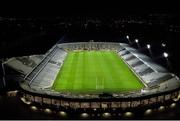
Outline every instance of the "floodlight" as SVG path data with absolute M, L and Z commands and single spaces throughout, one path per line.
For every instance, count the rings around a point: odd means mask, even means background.
M 31 106 L 31 108 L 30 106 L 31 110 L 35 111 L 39 109 L 35 106 Z
M 176 107 L 176 103 L 172 103 L 170 106 L 170 108 L 175 108 Z
M 167 45 L 164 43 L 162 43 L 161 46 L 164 47 Z
M 81 117 L 86 118 L 89 116 L 87 113 L 83 113 L 82 112 Z
M 107 112 L 105 113 L 103 113 L 104 118 L 105 117 L 109 117 L 111 114 Z
M 153 110 L 152 109 L 148 109 L 145 111 L 145 115 L 150 115 L 151 114 Z
M 149 44 L 147 44 L 147 48 L 150 49 L 151 47 L 151 45 Z
M 47 108 L 43 110 L 45 111 L 43 112 L 48 113 L 52 113 L 51 109 Z
M 59 114 L 61 116 L 66 116 L 68 114 L 66 112 L 62 111 L 60 111 Z
M 132 117 L 133 115 L 133 113 L 131 112 L 127 112 L 123 115 L 125 115 L 125 117 Z
M 168 53 L 164 52 L 163 55 L 166 59 L 168 57 Z
M 126 38 L 129 39 L 129 36 L 127 34 Z
M 135 39 L 135 42 L 138 43 L 139 42 L 138 39 Z

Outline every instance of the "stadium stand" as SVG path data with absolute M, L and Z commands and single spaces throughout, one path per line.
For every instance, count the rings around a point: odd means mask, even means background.
M 35 66 L 37 66 L 41 61 L 43 57 L 43 55 L 33 55 L 31 56 L 15 57 L 12 58 L 7 61 L 6 64 L 8 66 L 11 68 L 15 69 L 16 70 L 22 74 L 24 76 L 31 72 Z
M 133 56 L 131 56 L 128 58 L 126 58 L 126 62 L 127 61 L 137 58 L 136 57 L 132 55 Z
M 148 67 L 144 64 L 140 64 L 142 65 L 135 66 L 134 69 L 136 72 L 137 73 L 141 72 L 141 71 L 146 69 Z
M 123 56 L 130 53 L 131 52 L 125 50 L 120 52 L 121 56 Z
M 132 67 L 136 67 L 141 65 L 144 64 L 142 61 L 136 61 L 135 63 L 131 64 Z
M 26 77 L 28 80 L 32 80 L 32 79 L 40 70 L 40 68 L 41 70 L 43 66 L 48 62 L 55 52 L 57 48 L 56 47 L 46 55 L 43 59 L 40 64 L 39 64 L 35 67 L 34 67 L 32 71 L 27 75 L 26 75 L 25 79 Z
M 148 92 L 136 93 L 136 90 L 135 92 L 127 93 L 115 93 L 114 92 L 113 97 L 123 97 L 123 98 L 140 96 L 142 95 L 155 93 L 157 90 L 165 87 L 167 86 L 161 86 L 166 84 L 170 81 L 174 80 L 177 84 L 179 79 L 174 78 L 171 74 L 172 73 L 167 73 L 165 69 L 160 66 L 155 66 L 158 65 L 151 61 L 150 60 L 147 56 L 143 55 L 134 49 L 126 45 L 117 43 L 97 42 L 79 42 L 75 43 L 61 43 L 57 44 L 50 49 L 46 54 L 39 59 L 40 63 L 36 64 L 36 66 L 29 62 L 26 62 L 27 59 L 21 58 L 23 59 L 14 59 L 19 62 L 21 60 L 32 68 L 28 71 L 27 71 L 25 79 L 29 85 L 30 86 L 24 86 L 22 83 L 21 87 L 25 89 L 30 88 L 28 89 L 33 89 L 33 91 L 38 91 L 38 93 L 43 93 L 47 94 L 52 95 L 75 98 L 96 98 L 99 96 L 94 94 L 89 95 L 83 94 L 81 96 L 77 94 L 66 93 L 53 91 L 49 88 L 52 87 L 52 86 L 57 74 L 58 73 L 69 50 L 75 50 L 73 49 L 83 50 L 81 49 L 89 50 L 93 49 L 98 50 L 102 50 L 106 49 L 107 50 L 111 50 L 117 52 L 120 57 L 128 64 L 130 68 L 139 78 L 143 83 L 147 89 L 150 88 L 157 86 L 160 86 L 158 89 L 148 90 Z M 7 64 L 11 63 L 11 60 L 15 60 L 12 58 L 7 61 Z M 33 62 L 37 63 L 37 60 Z M 177 85 L 174 86 L 178 86 L 178 83 Z
M 140 72 L 137 73 L 142 76 L 143 76 L 147 74 L 149 74 L 153 72 L 155 72 L 150 68 L 146 68 L 146 69 Z
M 155 79 L 150 79 L 152 80 L 148 83 L 147 83 L 149 87 L 153 87 L 157 85 L 158 85 L 163 82 L 171 79 L 173 77 L 169 74 L 166 74 L 166 75 L 159 77 Z
M 58 47 L 55 47 L 48 55 L 47 53 L 46 59 L 38 68 L 37 66 L 37 70 L 38 72 L 35 71 L 35 74 L 34 71 L 30 77 L 34 77 L 29 79 L 31 79 L 29 83 L 32 87 L 37 89 L 40 88 L 44 89 L 45 88 L 51 87 L 54 81 L 56 76 L 59 71 L 60 67 L 63 62 L 64 59 L 67 54 L 67 52 L 66 52 L 62 49 Z

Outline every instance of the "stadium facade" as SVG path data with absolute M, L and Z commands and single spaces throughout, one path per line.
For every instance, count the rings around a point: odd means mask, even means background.
M 153 62 L 151 58 L 141 53 L 136 49 L 127 44 L 123 43 L 103 42 L 95 42 L 92 41 L 88 42 L 64 43 L 57 43 L 49 50 L 43 55 L 35 55 L 19 57 L 13 57 L 7 60 L 3 63 L 5 75 L 7 82 L 14 80 L 18 82 L 20 90 L 18 94 L 21 100 L 25 103 L 29 105 L 36 105 L 56 110 L 64 109 L 71 110 L 79 110 L 77 109 L 90 110 L 99 109 L 108 110 L 121 109 L 125 111 L 131 109 L 140 108 L 152 106 L 158 106 L 166 104 L 170 104 L 179 100 L 180 96 L 180 81 L 178 77 L 167 70 L 161 66 Z M 116 52 L 123 60 L 131 70 L 141 81 L 144 85 L 144 89 L 133 91 L 116 93 L 88 94 L 78 94 L 70 92 L 61 92 L 53 90 L 51 88 L 57 75 L 63 64 L 63 62 L 67 55 L 68 51 L 81 50 L 103 50 L 112 50 Z

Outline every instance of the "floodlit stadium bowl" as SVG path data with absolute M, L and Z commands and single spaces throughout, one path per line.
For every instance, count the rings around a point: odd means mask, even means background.
M 25 60 L 18 58 L 10 59 L 4 64 L 18 71 L 22 74 L 16 79 L 20 80 L 21 93 L 21 97 L 27 101 L 32 103 L 43 104 L 48 106 L 69 108 L 76 109 L 80 108 L 85 109 L 96 109 L 100 108 L 104 109 L 109 108 L 115 109 L 116 108 L 121 108 L 123 109 L 156 104 L 179 99 L 180 89 L 180 83 L 179 79 L 176 75 L 169 73 L 166 69 L 155 63 L 147 56 L 139 52 L 134 48 L 131 47 L 127 44 L 121 43 L 99 42 L 79 42 L 75 43 L 62 43 L 54 45 L 48 52 L 41 57 L 37 57 L 31 56 L 22 58 L 27 58 L 28 62 L 21 62 Z M 33 66 L 29 66 L 31 60 L 35 63 Z M 13 64 L 17 62 L 16 66 Z

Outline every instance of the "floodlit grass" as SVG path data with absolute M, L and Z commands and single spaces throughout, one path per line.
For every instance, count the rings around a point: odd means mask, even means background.
M 109 93 L 114 92 L 125 92 L 142 89 L 144 86 L 134 73 L 128 67 L 119 56 L 118 54 L 112 51 L 72 51 L 70 52 L 69 52 L 56 78 L 52 87 L 52 89 L 56 90 L 57 91 L 67 92 L 80 93 L 98 93 L 105 92 Z

